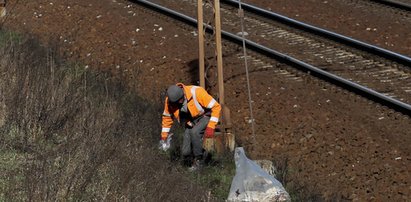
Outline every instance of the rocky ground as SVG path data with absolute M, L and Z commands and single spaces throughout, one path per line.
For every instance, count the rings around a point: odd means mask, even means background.
M 393 10 L 378 6 L 373 7 L 368 4 L 369 0 L 354 1 L 354 0 L 329 1 L 319 0 L 308 0 L 304 1 L 294 0 L 280 0 L 273 2 L 269 0 L 248 0 L 244 3 L 249 3 L 307 23 L 351 37 L 374 45 L 406 55 L 409 57 L 411 56 L 411 14 L 405 15 Z M 404 0 L 403 2 L 410 4 L 410 1 Z
M 230 107 L 238 143 L 246 148 L 247 153 L 254 159 L 273 159 L 287 161 L 289 170 L 288 181 L 295 184 L 300 184 L 328 200 L 350 200 L 405 201 L 411 197 L 411 156 L 409 132 L 411 125 L 410 119 L 338 88 L 326 85 L 314 79 L 304 77 L 303 82 L 296 82 L 278 75 L 272 70 L 254 72 L 250 75 L 254 112 L 256 123 L 256 136 L 252 137 L 250 125 L 243 62 L 233 55 L 242 53 L 240 48 L 235 52 L 226 53 L 224 58 L 225 72 L 226 103 Z M 160 94 L 169 85 L 177 82 L 196 83 L 196 78 L 192 64 L 197 57 L 197 40 L 192 28 L 181 26 L 174 27 L 175 22 L 163 16 L 142 9 L 125 0 L 93 0 L 81 1 L 35 0 L 23 3 L 16 0 L 9 0 L 9 15 L 3 23 L 7 28 L 36 35 L 46 44 L 50 42 L 57 42 L 68 59 L 82 62 L 85 68 L 91 68 L 110 72 L 129 83 L 129 87 L 153 102 L 161 102 Z M 371 6 L 366 12 L 351 1 L 346 0 L 334 2 L 313 0 L 305 1 L 285 1 L 253 0 L 245 3 L 254 3 L 285 15 L 365 41 L 407 55 L 411 55 L 410 23 L 389 12 L 374 11 Z M 285 68 L 285 64 L 275 63 L 274 68 Z

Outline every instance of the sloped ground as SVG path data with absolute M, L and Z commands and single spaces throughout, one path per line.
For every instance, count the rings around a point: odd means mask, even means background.
M 255 143 L 250 129 L 243 63 L 235 54 L 241 54 L 241 49 L 231 49 L 227 45 L 225 55 L 226 101 L 232 112 L 232 116 L 239 144 L 245 147 L 252 158 L 274 159 L 287 165 L 290 171 L 286 177 L 290 186 L 309 189 L 321 198 L 339 200 L 355 200 L 406 201 L 411 195 L 411 157 L 409 132 L 411 125 L 409 118 L 404 117 L 382 107 L 375 108 L 375 104 L 332 86 L 326 86 L 311 78 L 304 78 L 303 82 L 298 83 L 277 74 L 271 69 L 263 71 L 255 71 L 251 74 L 253 103 L 257 129 Z M 109 71 L 121 78 L 130 88 L 138 91 L 139 95 L 155 103 L 160 103 L 160 93 L 169 85 L 177 82 L 195 83 L 197 75 L 190 64 L 197 58 L 197 40 L 192 28 L 173 26 L 173 22 L 159 15 L 136 8 L 126 1 L 104 0 L 73 1 L 36 0 L 16 5 L 11 11 L 12 15 L 7 19 L 6 26 L 15 30 L 25 31 L 37 35 L 45 43 L 51 39 L 61 44 L 63 51 L 69 59 L 81 61 L 90 69 Z M 305 10 L 299 14 L 310 20 L 316 20 L 320 23 L 331 23 L 337 29 L 345 27 L 344 18 L 318 18 L 310 8 L 312 1 L 278 1 L 284 3 L 291 13 L 297 5 Z M 359 39 L 378 40 L 378 34 L 363 33 L 361 28 L 357 33 Z M 402 46 L 401 38 L 391 43 L 405 51 L 410 46 Z M 314 6 L 324 11 L 329 8 L 329 4 L 322 3 Z M 357 19 L 365 19 L 362 14 L 353 12 L 350 17 Z M 287 68 L 284 64 L 276 63 L 273 68 Z M 378 26 L 380 20 L 371 17 L 372 22 Z M 18 1 L 10 1 L 11 8 Z M 348 10 L 339 6 L 341 12 Z
M 37 40 L 20 38 L 12 40 L 0 45 L 0 132 L 0 201 L 190 201 L 194 199 L 203 201 L 214 200 L 207 190 L 195 184 L 188 176 L 184 175 L 181 167 L 173 165 L 164 155 L 160 155 L 156 146 L 157 140 L 154 136 L 159 129 L 157 113 L 158 105 L 151 105 L 125 88 L 123 83 L 105 73 L 88 70 L 77 64 L 71 64 L 60 60 L 56 49 L 40 47 Z M 6 37 L 0 33 L 1 38 Z

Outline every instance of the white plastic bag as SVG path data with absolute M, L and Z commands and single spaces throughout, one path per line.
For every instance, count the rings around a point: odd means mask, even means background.
M 243 147 L 237 147 L 234 154 L 236 167 L 236 173 L 233 179 L 227 201 L 237 202 L 260 201 L 291 201 L 289 194 L 285 190 L 281 183 L 272 176 L 267 173 L 260 167 L 254 162 L 246 157 Z
M 171 140 L 172 140 L 173 133 L 170 133 L 167 138 L 166 140 L 160 140 L 159 145 L 159 149 L 165 151 L 166 151 L 170 148 L 171 144 Z

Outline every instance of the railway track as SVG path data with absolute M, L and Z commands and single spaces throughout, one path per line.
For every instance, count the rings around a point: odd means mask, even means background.
M 375 3 L 380 4 L 386 6 L 388 6 L 395 10 L 402 10 L 406 11 L 411 12 L 411 1 L 402 0 L 370 0 L 370 2 L 366 1 L 364 2 L 367 3 Z M 409 16 L 411 13 L 408 13 Z
M 301 23 L 283 16 L 256 8 L 250 5 L 243 4 L 246 14 L 245 20 L 247 36 L 246 45 L 250 48 L 269 57 L 273 57 L 297 67 L 304 71 L 357 93 L 409 115 L 411 115 L 411 66 L 411 59 L 408 57 L 330 32 Z M 133 0 L 135 2 L 157 10 L 161 12 L 167 12 L 168 16 L 176 17 L 196 27 L 195 10 L 196 2 L 187 0 L 177 1 L 154 1 L 166 7 L 159 7 L 151 1 L 139 0 Z M 236 1 L 225 0 L 226 5 L 221 5 L 221 11 L 223 27 L 223 37 L 236 43 L 242 44 L 242 38 L 232 33 L 238 33 L 240 29 L 240 20 L 237 15 Z M 259 65 L 265 69 L 271 65 L 263 62 Z M 185 14 L 169 10 L 175 9 Z M 211 27 L 206 30 L 212 32 Z
M 379 12 L 390 13 L 391 15 L 398 16 L 398 22 L 392 22 L 395 23 L 411 23 L 411 1 L 407 0 L 353 0 L 343 0 L 342 2 L 345 4 L 364 10 L 364 12 L 369 12 L 370 7 L 374 12 Z

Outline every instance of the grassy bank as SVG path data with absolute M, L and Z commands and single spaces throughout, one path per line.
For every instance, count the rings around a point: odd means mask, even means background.
M 76 64 L 68 64 L 58 58 L 56 49 L 43 49 L 35 39 L 23 39 L 15 34 L 3 32 L 1 36 L 0 82 L 1 96 L 0 102 L 1 110 L 0 124 L 1 140 L 0 150 L 2 162 L 1 166 L 3 171 L 0 177 L 1 200 L 59 200 L 63 199 L 84 200 L 95 198 L 118 197 L 122 191 L 118 189 L 119 179 L 124 178 L 124 174 L 133 172 L 132 153 L 138 151 L 142 141 L 149 143 L 155 127 L 155 110 L 143 100 L 125 91 L 121 83 L 105 74 L 90 71 Z M 119 172 L 118 164 L 126 164 L 122 168 L 125 172 Z
M 127 90 L 122 82 L 106 73 L 97 72 L 87 69 L 82 64 L 74 64 L 60 59 L 57 48 L 44 48 L 34 39 L 25 38 L 13 33 L 0 31 L 0 170 L 0 201 L 89 201 L 93 200 L 102 201 L 130 200 L 139 201 L 168 200 L 174 201 L 196 199 L 204 201 L 211 199 L 207 192 L 188 177 L 178 168 L 174 168 L 164 155 L 159 155 L 156 147 L 160 130 L 158 106 L 154 106 L 134 93 Z

